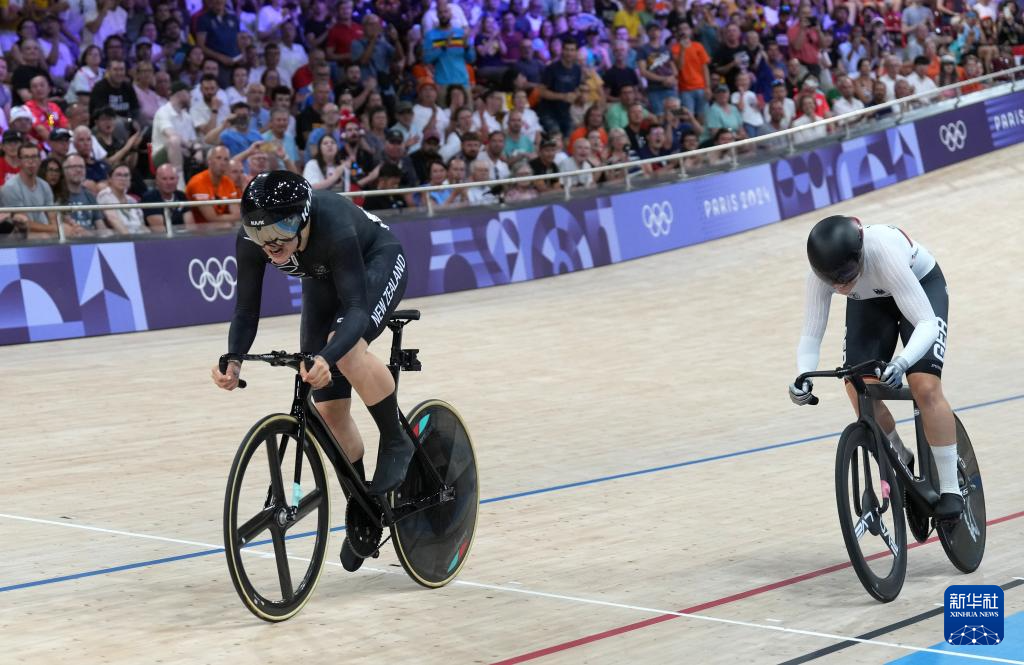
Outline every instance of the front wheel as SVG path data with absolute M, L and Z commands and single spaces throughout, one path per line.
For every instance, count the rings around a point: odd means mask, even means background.
M 312 595 L 323 567 L 330 529 L 330 507 L 327 481 L 320 446 L 307 428 L 304 446 L 298 446 L 298 421 L 290 415 L 274 414 L 261 419 L 247 433 L 235 456 L 229 476 L 225 498 L 223 526 L 228 569 L 235 588 L 246 607 L 257 617 L 270 622 L 284 621 L 299 612 Z
M 852 565 L 863 586 L 871 596 L 882 602 L 890 602 L 900 594 L 906 575 L 907 559 L 906 527 L 903 518 L 903 492 L 891 468 L 888 473 L 888 484 L 883 482 L 878 457 L 878 448 L 870 431 L 860 423 L 853 423 L 845 430 L 840 439 L 836 460 L 836 490 L 840 525 Z M 888 469 L 888 460 L 883 462 Z
M 403 567 L 414 581 L 429 588 L 443 587 L 457 576 L 467 559 L 473 542 L 479 505 L 479 490 L 475 454 L 470 436 L 460 416 L 451 405 L 439 400 L 428 400 L 416 406 L 407 416 L 415 437 L 417 451 L 403 484 L 391 495 L 391 504 L 396 507 L 435 495 L 440 491 L 435 475 L 426 464 L 428 460 L 445 484 L 454 491 L 454 498 L 404 517 L 391 526 L 391 530 L 397 555 Z
M 937 528 L 939 539 L 948 558 L 955 567 L 965 573 L 974 572 L 980 565 L 984 554 L 986 538 L 986 511 L 983 484 L 977 459 L 970 439 L 959 417 L 955 417 L 958 454 L 958 478 L 961 493 L 964 499 L 964 508 L 959 521 L 951 523 L 938 522 Z M 932 478 L 937 480 L 938 474 L 932 459 Z

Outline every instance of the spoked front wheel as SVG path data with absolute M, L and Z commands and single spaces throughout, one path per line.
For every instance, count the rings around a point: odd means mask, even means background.
M 883 602 L 890 602 L 900 594 L 906 575 L 907 557 L 906 527 L 903 518 L 903 492 L 891 471 L 889 483 L 883 483 L 877 455 L 878 451 L 871 434 L 861 423 L 855 423 L 846 428 L 840 439 L 836 461 L 836 489 L 840 525 L 852 565 L 863 586 L 871 596 Z
M 986 512 L 983 484 L 977 459 L 970 439 L 959 417 L 955 416 L 958 453 L 958 477 L 961 493 L 964 499 L 964 509 L 958 522 L 949 523 L 940 521 L 937 525 L 938 536 L 947 556 L 956 568 L 965 573 L 971 573 L 979 567 L 984 554 L 986 538 Z M 938 474 L 932 459 L 932 478 L 937 479 Z
M 424 461 L 424 455 L 453 494 L 451 498 L 402 518 L 391 527 L 396 552 L 402 565 L 413 580 L 431 589 L 444 586 L 457 576 L 468 557 L 474 536 L 479 504 L 479 487 L 474 449 L 466 427 L 453 407 L 441 400 L 429 400 L 416 406 L 408 415 L 418 449 L 404 482 L 391 496 L 391 503 L 398 511 L 404 505 L 433 497 L 441 490 L 436 476 Z
M 229 572 L 237 592 L 247 608 L 259 618 L 272 622 L 284 621 L 297 613 L 307 602 L 316 586 L 324 563 L 330 529 L 330 510 L 327 481 L 319 445 L 308 430 L 302 448 L 298 443 L 298 421 L 290 415 L 276 414 L 261 419 L 247 433 L 234 459 L 228 481 L 224 509 L 224 539 Z

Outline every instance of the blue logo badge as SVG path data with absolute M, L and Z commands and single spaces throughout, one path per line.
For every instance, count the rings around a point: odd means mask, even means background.
M 953 645 L 998 645 L 1004 640 L 1004 590 L 996 585 L 953 585 L 946 588 L 944 602 L 945 632 L 944 637 L 946 642 Z

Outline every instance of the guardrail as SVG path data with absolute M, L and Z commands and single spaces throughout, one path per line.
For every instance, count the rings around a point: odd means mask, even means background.
M 714 146 L 652 158 L 558 173 L 516 177 L 505 179 L 381 190 L 367 190 L 356 192 L 338 192 L 342 196 L 364 198 L 382 196 L 412 194 L 480 187 L 508 186 L 523 182 L 557 179 L 563 180 L 564 198 L 570 201 L 572 188 L 570 181 L 573 176 L 623 170 L 625 189 L 632 189 L 636 168 L 675 160 L 679 162 L 679 179 L 683 180 L 689 177 L 684 166 L 685 159 L 707 156 L 722 152 L 730 152 L 729 169 L 739 167 L 739 152 L 748 147 L 755 149 L 761 144 L 769 142 L 776 143 L 780 137 L 787 139 L 788 146 L 786 154 L 796 153 L 795 135 L 820 127 L 843 126 L 847 138 L 856 120 L 895 106 L 900 110 L 897 117 L 901 121 L 911 104 L 950 92 L 956 92 L 957 98 L 952 108 L 958 108 L 964 98 L 960 91 L 963 87 L 1009 77 L 1009 94 L 1018 90 L 1018 74 L 1024 74 L 1024 65 L 943 86 L 927 92 L 915 94 L 818 121 L 718 146 Z M 0 207 L 0 213 L 37 212 L 64 212 L 90 210 L 189 208 L 202 206 L 239 204 L 241 199 L 219 199 L 203 201 L 187 201 L 163 203 L 97 204 L 11 207 Z M 425 196 L 427 216 L 431 217 L 436 213 L 431 197 Z M 174 237 L 173 224 L 165 220 L 166 236 Z M 59 242 L 66 242 L 63 225 L 57 224 Z

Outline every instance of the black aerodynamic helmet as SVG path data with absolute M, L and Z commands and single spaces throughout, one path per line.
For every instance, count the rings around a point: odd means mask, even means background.
M 257 175 L 247 186 L 242 196 L 241 211 L 243 226 L 248 237 L 259 245 L 289 240 L 297 235 L 308 223 L 312 201 L 312 187 L 304 177 L 285 170 L 275 170 Z
M 807 241 L 807 253 L 810 264 L 816 275 L 829 284 L 847 284 L 853 282 L 863 271 L 863 226 L 857 218 L 839 215 L 824 218 L 812 228 Z

